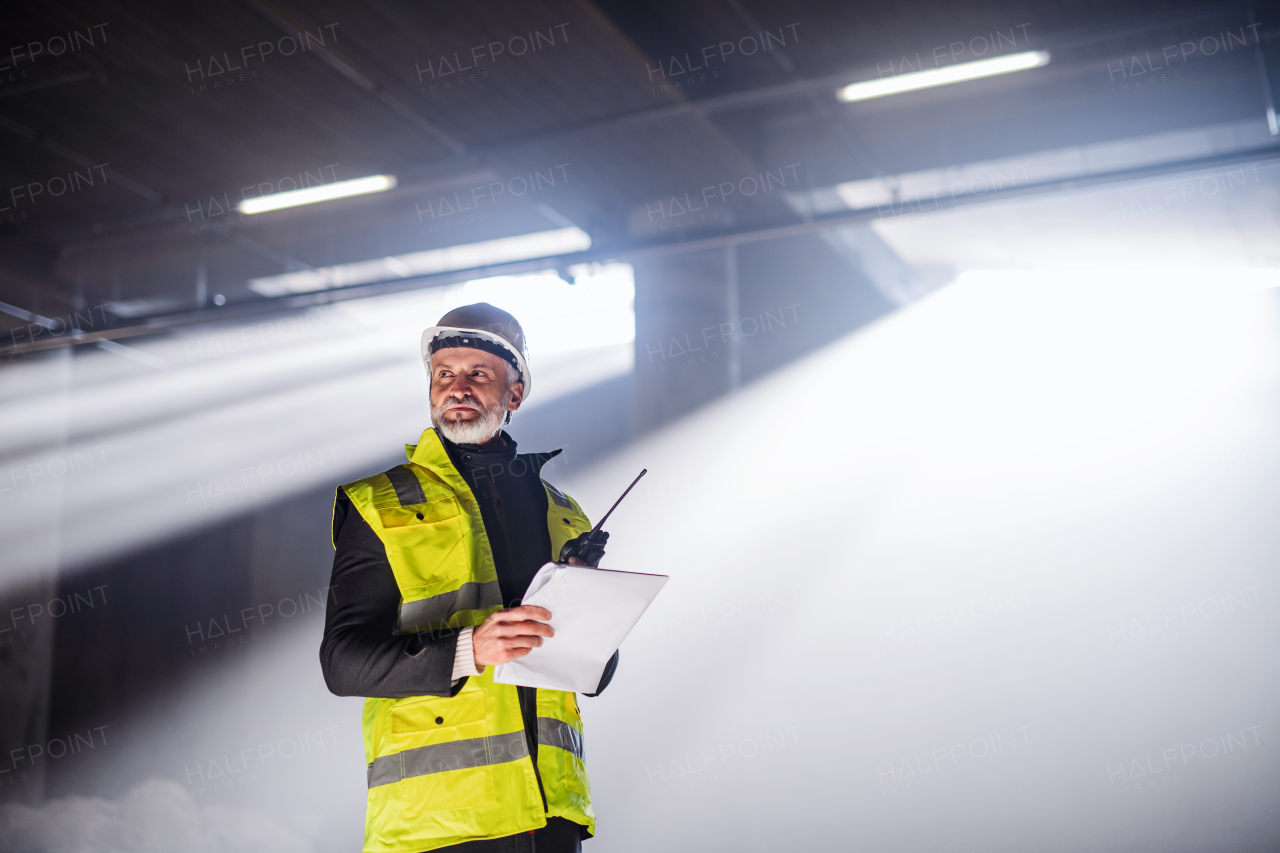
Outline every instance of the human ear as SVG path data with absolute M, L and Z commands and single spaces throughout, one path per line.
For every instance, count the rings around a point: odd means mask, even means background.
M 507 407 L 508 411 L 516 411 L 520 406 L 522 402 L 524 391 L 524 382 L 518 381 L 510 385 L 510 397 Z

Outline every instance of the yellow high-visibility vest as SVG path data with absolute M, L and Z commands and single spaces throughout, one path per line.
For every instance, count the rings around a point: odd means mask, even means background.
M 469 840 L 501 837 L 546 826 L 546 817 L 559 816 L 595 830 L 583 749 L 583 726 L 574 692 L 537 689 L 537 769 L 532 763 L 516 686 L 493 683 L 491 666 L 452 697 L 366 698 L 363 715 L 363 734 L 369 774 L 364 853 L 417 853 Z M 409 463 L 340 487 L 384 544 L 401 596 L 397 633 L 474 627 L 503 606 L 493 557 L 478 503 L 433 429 L 425 430 L 418 445 L 406 445 Z M 592 528 L 588 519 L 573 499 L 543 481 L 547 495 L 552 561 L 565 542 Z M 539 776 L 546 799 L 545 809 L 538 785 Z

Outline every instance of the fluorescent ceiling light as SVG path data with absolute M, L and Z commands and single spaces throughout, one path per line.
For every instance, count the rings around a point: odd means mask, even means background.
M 252 214 L 363 194 L 385 191 L 396 187 L 396 178 L 391 175 L 376 175 L 356 179 L 319 185 L 306 188 L 256 197 L 244 200 L 238 206 L 239 211 L 245 214 Z
M 920 89 L 944 85 L 1038 67 L 1049 64 L 1049 51 L 1030 51 L 971 62 L 851 84 L 837 91 L 837 97 L 847 102 L 858 101 Z
M 558 229 L 333 266 L 252 279 L 248 288 L 263 296 L 271 297 L 310 292 L 381 281 L 485 267 L 503 263 L 557 256 L 587 250 L 593 245 L 590 236 L 576 226 Z

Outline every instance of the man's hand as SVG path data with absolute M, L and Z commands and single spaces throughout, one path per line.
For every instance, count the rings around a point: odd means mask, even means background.
M 592 567 L 597 567 L 604 554 L 609 535 L 606 531 L 593 529 L 565 543 L 560 553 L 559 562 Z M 575 558 L 581 562 L 575 563 Z
M 544 608 L 530 604 L 492 613 L 472 634 L 473 652 L 477 669 L 490 665 L 502 664 L 527 655 L 531 649 L 541 646 L 545 639 L 554 636 L 554 629 L 546 623 L 553 615 Z

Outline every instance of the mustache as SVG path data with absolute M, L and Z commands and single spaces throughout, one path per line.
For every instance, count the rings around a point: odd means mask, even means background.
M 440 406 L 442 410 L 450 406 L 459 405 L 469 405 L 474 407 L 483 411 L 485 407 L 482 403 L 472 396 L 468 394 L 461 397 L 451 396 L 447 398 Z

